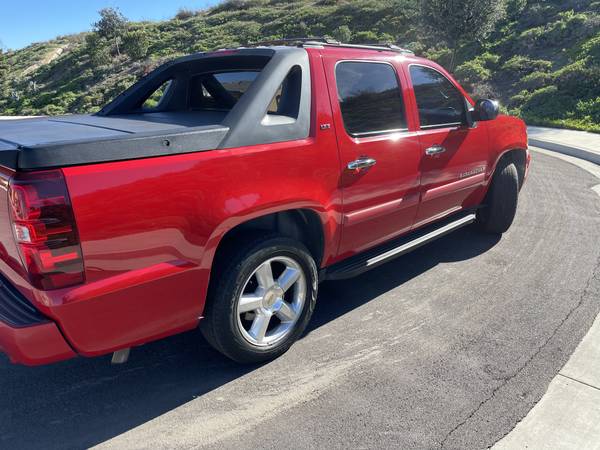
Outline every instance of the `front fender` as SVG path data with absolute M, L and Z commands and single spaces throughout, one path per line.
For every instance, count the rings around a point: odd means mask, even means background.
M 492 121 L 488 122 L 489 126 L 490 156 L 486 180 L 487 187 L 489 187 L 492 177 L 500 160 L 508 153 L 516 150 L 525 152 L 526 168 L 526 174 L 531 159 L 528 148 L 526 126 L 522 120 L 511 116 L 503 115 Z

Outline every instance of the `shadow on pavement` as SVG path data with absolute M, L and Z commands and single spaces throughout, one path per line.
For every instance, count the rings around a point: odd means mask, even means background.
M 75 448 L 88 447 L 105 441 L 172 410 L 253 370 L 257 366 L 238 366 L 213 350 L 193 331 L 133 349 L 130 362 L 122 366 L 110 366 L 110 356 L 91 359 L 81 358 L 48 366 L 32 368 L 11 365 L 5 357 L 0 361 L 0 448 Z M 467 227 L 386 265 L 381 266 L 373 273 L 366 273 L 354 279 L 324 283 L 321 287 L 318 305 L 309 328 L 308 333 L 421 274 L 440 263 L 470 259 L 487 251 L 499 241 L 499 237 L 481 234 L 472 227 Z
M 500 236 L 480 233 L 475 226 L 468 226 L 419 249 L 353 279 L 323 283 L 320 287 L 319 296 L 315 313 L 309 325 L 309 332 L 329 322 L 420 275 L 443 262 L 452 262 L 470 259 L 486 252 L 500 241 Z

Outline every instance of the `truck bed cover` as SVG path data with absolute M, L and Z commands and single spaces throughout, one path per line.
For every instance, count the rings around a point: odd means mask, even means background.
M 25 119 L 0 122 L 0 164 L 8 168 L 28 170 L 121 160 L 210 150 L 217 148 L 229 129 L 220 124 L 227 113 L 216 111 L 204 111 L 200 112 L 169 112 L 105 117 L 92 115 L 66 116 L 61 117 Z

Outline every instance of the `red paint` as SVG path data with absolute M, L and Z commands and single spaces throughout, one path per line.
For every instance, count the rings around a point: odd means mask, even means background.
M 8 355 L 12 362 L 31 366 L 45 364 L 74 357 L 76 355 L 63 338 L 55 323 L 49 322 L 31 327 L 19 328 L 13 328 L 6 324 L 0 322 L 0 350 Z
M 39 290 L 29 283 L 10 230 L 8 211 L 0 206 L 0 271 L 42 312 L 57 323 L 63 335 L 53 323 L 12 331 L 0 323 L 0 345 L 15 361 L 30 364 L 52 362 L 74 355 L 65 341 L 79 354 L 91 356 L 142 343 L 195 327 L 202 315 L 214 255 L 223 236 L 232 228 L 247 221 L 274 212 L 296 209 L 312 210 L 321 220 L 324 237 L 322 268 L 451 212 L 481 203 L 498 160 L 505 151 L 527 148 L 523 122 L 509 117 L 478 123 L 477 128 L 450 128 L 421 131 L 408 72 L 409 63 L 428 64 L 453 79 L 437 65 L 426 60 L 396 53 L 326 47 L 306 49 L 310 56 L 313 98 L 311 133 L 307 139 L 272 144 L 65 168 L 61 170 L 68 187 L 84 259 L 85 283 L 56 290 Z M 354 139 L 345 132 L 337 97 L 334 70 L 336 62 L 349 59 L 386 61 L 393 65 L 402 89 L 409 131 Z M 362 172 L 347 171 L 346 164 L 364 155 L 377 159 L 376 165 Z M 444 145 L 448 151 L 438 157 L 426 157 L 423 150 L 434 144 Z M 5 186 L 14 174 L 0 168 L 0 185 Z M 463 176 L 481 169 L 485 172 Z
M 342 206 L 345 216 L 362 215 L 371 208 L 397 201 L 402 201 L 398 208 L 388 208 L 385 214 L 374 214 L 369 221 L 350 221 L 345 224 L 339 249 L 339 257 L 346 257 L 366 249 L 410 230 L 418 207 L 419 187 L 420 144 L 414 119 L 407 113 L 409 131 L 376 136 L 355 138 L 346 133 L 338 100 L 337 87 L 335 83 L 335 68 L 338 61 L 353 60 L 387 62 L 393 66 L 400 86 L 405 87 L 406 82 L 401 63 L 397 54 L 357 50 L 327 48 L 322 50 L 324 67 L 326 72 L 340 158 L 339 174 L 344 201 Z M 346 165 L 362 156 L 367 156 L 376 160 L 376 165 L 366 171 L 356 172 L 347 170 Z M 406 106 L 409 100 L 408 89 L 403 89 L 403 99 Z
M 388 202 L 358 210 L 351 213 L 345 214 L 344 226 L 351 225 L 367 220 L 370 220 L 383 215 L 392 213 L 401 209 L 406 206 L 405 198 L 399 198 L 401 199 L 393 200 Z
M 424 192 L 422 199 L 423 202 L 425 202 L 456 193 L 457 194 L 465 190 L 479 187 L 483 185 L 485 181 L 485 173 L 481 173 L 476 175 L 470 176 L 459 180 L 444 184 L 435 188 L 430 189 Z

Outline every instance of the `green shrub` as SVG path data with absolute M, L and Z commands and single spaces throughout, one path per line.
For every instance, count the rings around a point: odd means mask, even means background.
M 578 100 L 575 110 L 576 114 L 574 115 L 585 118 L 589 118 L 591 122 L 598 124 L 600 127 L 600 96 L 587 100 Z
M 347 25 L 343 25 L 339 27 L 332 33 L 333 37 L 340 42 L 342 42 L 346 43 L 351 41 L 352 37 L 352 33 L 350 29 Z
M 225 0 L 210 10 L 210 14 L 216 14 L 225 12 L 229 12 L 243 10 L 262 5 L 267 2 L 263 0 Z
M 352 43 L 363 44 L 375 44 L 380 42 L 380 38 L 375 32 L 371 31 L 360 31 L 355 33 L 352 39 Z
M 576 101 L 573 97 L 564 92 L 559 90 L 556 86 L 548 86 L 537 90 L 527 97 L 520 109 L 523 116 L 533 116 L 543 118 L 563 118 L 567 117 L 567 113 L 575 107 Z
M 576 13 L 572 10 L 568 10 L 557 13 L 555 21 L 525 30 L 520 34 L 519 38 L 525 46 L 531 48 L 535 46 L 553 46 L 557 47 L 563 45 L 570 40 L 576 38 L 589 35 L 592 30 L 587 26 L 588 16 L 583 13 Z
M 553 74 L 554 82 L 561 90 L 569 93 L 575 98 L 585 99 L 595 97 L 600 95 L 600 83 L 597 81 L 600 80 L 600 66 L 594 65 L 588 67 L 583 60 L 579 60 L 560 69 Z
M 61 107 L 56 105 L 50 104 L 41 109 L 41 112 L 45 115 L 51 115 L 49 116 L 65 114 L 67 112 Z
M 111 50 L 109 46 L 100 46 L 102 47 L 97 47 L 93 49 L 90 49 L 89 56 L 90 61 L 93 66 L 96 67 L 104 66 L 110 64 L 112 60 L 112 55 Z
M 431 59 L 441 65 L 447 67 L 450 62 L 452 55 L 452 51 L 446 47 L 434 47 L 426 51 L 424 56 L 429 59 Z
M 137 30 L 135 31 L 129 31 L 124 34 L 122 38 L 122 50 L 133 59 L 136 60 L 142 59 L 146 57 L 148 52 L 149 46 L 149 42 L 148 38 L 146 34 L 143 30 Z
M 528 74 L 535 71 L 547 72 L 551 70 L 553 64 L 549 61 L 541 60 L 534 60 L 522 55 L 516 55 L 512 57 L 501 66 L 504 71 L 516 72 L 521 75 Z
M 534 90 L 538 89 L 547 85 L 552 82 L 553 78 L 550 74 L 543 72 L 534 72 L 525 76 L 520 80 L 519 85 L 525 89 Z
M 486 81 L 490 79 L 491 75 L 491 70 L 482 65 L 480 61 L 475 60 L 471 60 L 466 62 L 462 64 L 455 70 L 454 75 L 463 83 L 470 85 L 478 84 Z
M 470 89 L 476 85 L 482 85 L 491 79 L 494 70 L 495 70 L 500 59 L 500 56 L 489 52 L 485 52 L 471 60 L 463 63 L 455 70 L 454 74 L 459 80 L 467 85 Z
M 105 65 L 110 63 L 112 59 L 111 51 L 109 43 L 97 33 L 89 33 L 86 37 L 85 41 L 86 43 L 86 52 L 93 67 L 97 67 Z
M 581 46 L 578 56 L 583 59 L 584 58 L 590 58 L 591 62 L 600 63 L 600 33 L 589 40 L 584 42 Z
M 177 13 L 175 17 L 176 19 L 181 20 L 186 20 L 191 18 L 195 16 L 196 14 L 193 10 L 186 8 L 180 8 Z

